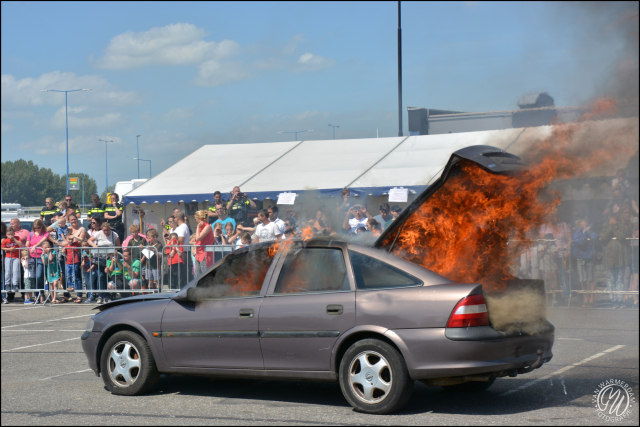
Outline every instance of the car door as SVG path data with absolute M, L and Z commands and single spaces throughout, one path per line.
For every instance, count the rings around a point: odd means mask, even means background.
M 268 283 L 269 271 L 274 257 L 269 255 L 265 249 L 260 249 L 242 253 L 229 255 L 222 264 L 203 276 L 196 285 L 191 285 L 194 289 L 187 289 L 190 301 L 172 301 L 165 310 L 162 321 L 162 342 L 165 355 L 170 367 L 195 367 L 263 369 L 263 362 L 258 331 L 258 319 L 260 307 L 267 289 L 262 290 L 263 284 Z
M 346 267 L 344 252 L 341 247 L 300 247 L 294 247 L 282 256 L 274 272 L 269 289 L 260 308 L 260 339 L 265 369 L 330 371 L 330 357 L 333 346 L 340 335 L 355 325 L 355 293 L 351 273 Z

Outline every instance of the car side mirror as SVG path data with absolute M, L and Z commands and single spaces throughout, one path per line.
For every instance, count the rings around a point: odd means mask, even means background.
M 172 299 L 176 301 L 195 301 L 195 290 L 192 286 L 192 288 L 188 288 L 186 292 L 180 292 L 173 296 Z
M 187 289 L 186 298 L 188 301 L 192 301 L 192 302 L 196 300 L 196 294 L 195 296 L 196 291 L 195 287 L 191 287 Z

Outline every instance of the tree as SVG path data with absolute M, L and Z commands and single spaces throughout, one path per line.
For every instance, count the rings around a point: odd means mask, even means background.
M 107 192 L 104 190 L 103 190 L 100 197 L 100 200 L 105 203 L 110 204 L 110 202 L 111 201 L 107 200 Z M 108 189 L 109 190 L 109 194 L 113 192 L 115 188 L 115 183 L 114 185 L 110 185 Z
M 40 168 L 31 161 L 20 159 L 14 162 L 8 161 L 1 164 L 2 200 L 11 203 L 19 203 L 25 207 L 44 206 L 46 197 L 52 197 L 56 202 L 63 200 L 66 193 L 66 175 L 54 174 L 49 168 Z M 90 196 L 97 191 L 96 181 L 86 175 L 84 176 L 85 202 L 90 204 Z M 72 190 L 71 194 L 75 203 L 82 203 L 82 190 Z M 70 173 L 70 176 L 83 177 L 81 173 Z M 80 181 L 82 189 L 82 177 Z

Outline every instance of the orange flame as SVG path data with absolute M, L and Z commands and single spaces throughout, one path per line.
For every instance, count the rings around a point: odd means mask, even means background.
M 523 156 L 530 166 L 528 170 L 509 176 L 490 173 L 474 163 L 463 161 L 458 171 L 420 207 L 408 219 L 400 231 L 394 247 L 395 254 L 458 282 L 475 282 L 485 284 L 487 289 L 502 290 L 513 276 L 509 273 L 510 267 L 519 257 L 525 246 L 524 240 L 531 236 L 554 215 L 555 209 L 561 202 L 561 192 L 548 189 L 549 184 L 556 180 L 576 177 L 597 167 L 614 165 L 616 161 L 637 151 L 637 131 L 623 126 L 596 142 L 579 140 L 589 138 L 589 132 L 581 131 L 581 121 L 611 115 L 616 109 L 616 102 L 611 100 L 597 100 L 590 111 L 575 123 L 554 125 L 551 135 L 542 141 L 529 143 L 530 150 Z M 386 246 L 394 239 L 395 235 L 387 239 Z

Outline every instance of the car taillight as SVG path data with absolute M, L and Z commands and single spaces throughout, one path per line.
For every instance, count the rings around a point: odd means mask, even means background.
M 480 326 L 489 326 L 489 321 L 486 303 L 484 296 L 485 295 L 480 294 L 464 297 L 455 307 L 451 315 L 447 324 L 447 328 L 454 328 Z

